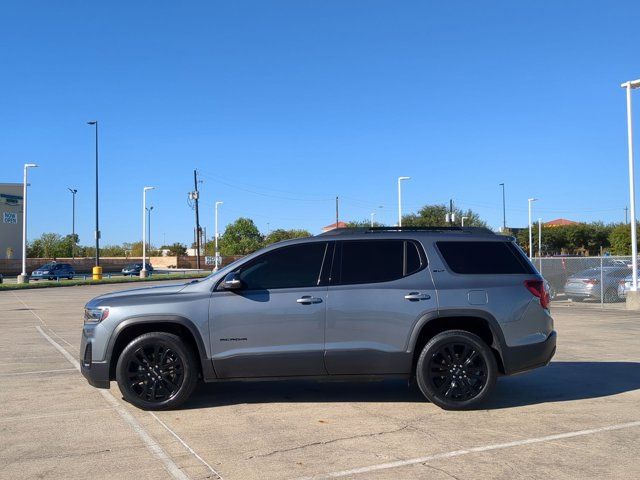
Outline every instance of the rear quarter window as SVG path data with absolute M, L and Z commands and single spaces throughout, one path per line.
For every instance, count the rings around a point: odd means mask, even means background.
M 437 247 L 450 270 L 459 274 L 532 274 L 536 273 L 524 256 L 513 243 L 498 241 L 441 241 L 436 243 Z

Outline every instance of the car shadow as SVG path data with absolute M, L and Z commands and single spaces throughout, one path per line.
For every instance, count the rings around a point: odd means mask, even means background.
M 511 377 L 500 377 L 493 396 L 479 409 L 500 409 L 554 402 L 560 402 L 603 397 L 640 389 L 640 362 L 553 362 L 546 367 Z M 189 401 L 182 405 L 181 409 L 194 409 L 241 404 L 280 403 L 374 402 L 425 402 L 417 388 L 409 388 L 406 380 L 396 379 L 373 381 L 323 381 L 290 379 L 277 381 L 233 381 L 202 384 Z

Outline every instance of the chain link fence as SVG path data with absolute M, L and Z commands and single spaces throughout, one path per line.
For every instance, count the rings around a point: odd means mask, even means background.
M 632 282 L 632 264 L 630 256 L 608 256 L 594 257 L 572 256 L 560 256 L 556 257 L 538 257 L 531 260 L 548 283 L 549 290 L 552 301 L 568 300 L 575 302 L 585 302 L 605 304 L 624 302 Z

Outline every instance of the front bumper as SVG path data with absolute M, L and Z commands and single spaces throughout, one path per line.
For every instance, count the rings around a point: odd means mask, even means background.
M 83 329 L 80 351 L 81 367 L 81 373 L 87 380 L 89 384 L 97 388 L 103 388 L 108 389 L 110 386 L 110 367 L 108 361 L 93 361 L 92 351 L 93 351 L 91 339 L 87 337 L 85 330 Z
M 503 347 L 502 355 L 505 372 L 506 375 L 515 374 L 547 365 L 551 360 L 555 353 L 556 349 L 557 335 L 555 331 L 552 331 L 545 341 L 532 344 L 514 347 Z

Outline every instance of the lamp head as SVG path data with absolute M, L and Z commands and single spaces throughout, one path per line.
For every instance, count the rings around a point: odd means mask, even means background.
M 402 177 L 398 177 L 399 182 L 401 180 L 407 180 L 411 178 L 412 177 L 404 176 L 400 176 Z
M 88 121 L 87 124 L 90 125 L 97 125 L 97 121 Z
M 630 87 L 632 89 L 640 88 L 640 79 L 636 79 L 636 80 L 627 81 L 627 82 L 621 84 L 621 87 L 624 88 Z
M 151 186 L 145 186 L 143 190 L 146 191 L 155 189 L 157 187 Z

